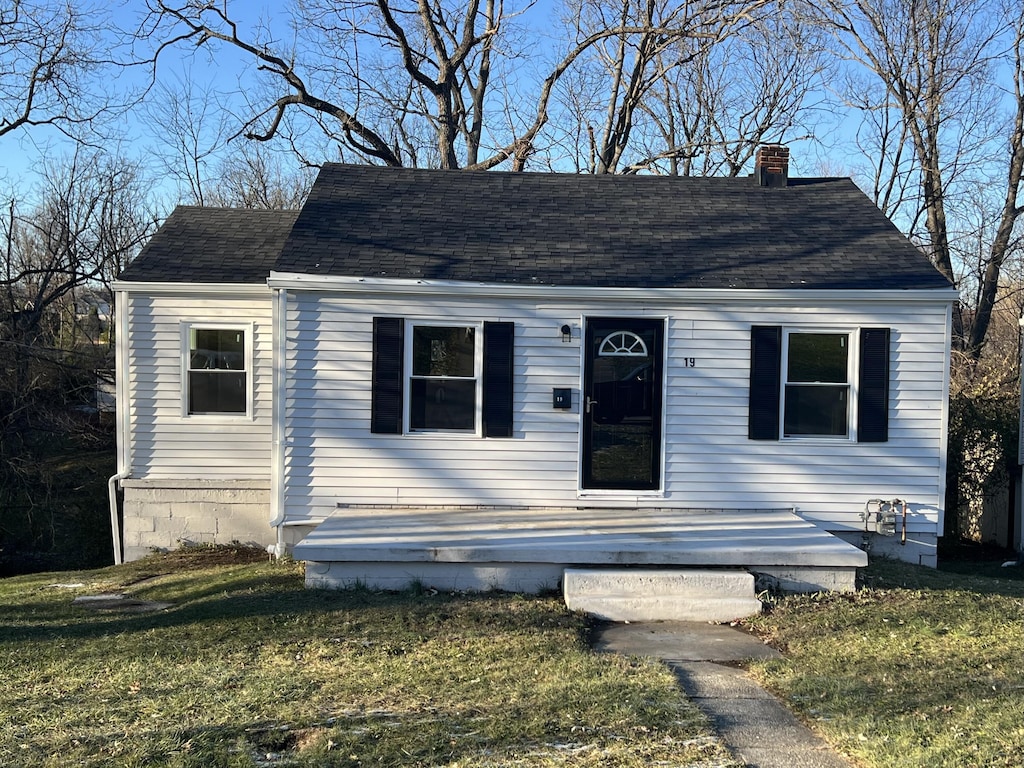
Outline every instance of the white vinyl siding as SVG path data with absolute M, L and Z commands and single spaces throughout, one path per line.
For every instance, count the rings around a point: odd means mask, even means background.
M 207 293 L 144 294 L 128 291 L 124 305 L 128 315 L 128 388 L 131 477 L 137 479 L 269 479 L 271 448 L 271 362 L 272 352 L 270 291 L 265 297 L 225 298 Z M 247 385 L 251 399 L 248 414 L 210 414 L 188 416 L 184 402 L 183 327 L 243 328 L 250 336 L 251 364 Z
M 291 291 L 288 298 L 284 415 L 285 515 L 290 519 L 317 519 L 333 512 L 337 505 L 472 505 L 569 507 L 602 505 L 715 509 L 791 507 L 833 529 L 860 528 L 859 512 L 869 498 L 904 498 L 911 502 L 910 529 L 935 533 L 943 493 L 944 403 L 948 313 L 946 303 L 898 305 L 849 301 L 835 306 L 789 308 L 736 306 L 680 307 L 654 303 L 637 306 L 574 303 L 558 305 L 501 300 L 438 297 L 385 299 L 380 296 Z M 494 320 L 515 323 L 514 430 L 511 439 L 489 440 L 458 436 L 370 434 L 370 388 L 372 320 L 375 316 L 404 318 L 408 322 L 443 317 L 452 324 Z M 755 324 L 814 329 L 890 327 L 889 441 L 869 444 L 812 438 L 780 442 L 750 441 L 747 432 L 751 326 Z M 580 333 L 585 316 L 667 317 L 664 417 L 664 492 L 659 496 L 578 494 L 581 356 Z M 552 408 L 552 388 L 572 388 L 572 409 Z M 574 327 L 572 343 L 564 342 L 560 329 L 566 322 Z

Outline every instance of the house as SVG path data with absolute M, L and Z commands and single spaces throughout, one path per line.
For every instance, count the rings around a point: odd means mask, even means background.
M 128 560 L 180 541 L 255 542 L 306 560 L 309 584 L 397 586 L 414 581 L 443 587 L 537 589 L 559 583 L 566 569 L 729 567 L 770 575 L 790 589 L 849 588 L 866 549 L 933 566 L 943 513 L 950 321 L 956 291 L 848 178 L 789 178 L 786 148 L 763 147 L 753 179 L 450 172 L 325 164 L 301 212 L 177 208 L 117 283 L 119 438 L 117 482 L 123 490 L 123 549 Z
M 103 291 L 96 289 L 86 288 L 79 291 L 73 296 L 75 317 L 80 323 L 93 317 L 100 327 L 104 328 L 110 323 L 111 306 L 110 302 Z

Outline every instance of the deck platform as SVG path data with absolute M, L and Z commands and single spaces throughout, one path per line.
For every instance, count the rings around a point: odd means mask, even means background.
M 788 510 L 702 510 L 606 508 L 508 508 L 448 507 L 444 508 L 340 508 L 294 547 L 293 557 L 307 562 L 306 579 L 308 586 L 340 588 L 358 583 L 375 588 L 400 589 L 414 583 L 441 589 L 500 589 L 530 593 L 559 587 L 565 567 L 612 568 L 735 568 L 763 576 L 785 591 L 853 590 L 856 569 L 867 565 L 867 554 Z

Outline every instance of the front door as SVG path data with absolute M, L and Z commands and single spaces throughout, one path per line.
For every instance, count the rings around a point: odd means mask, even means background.
M 656 490 L 660 488 L 663 356 L 664 323 L 659 320 L 619 318 L 587 318 L 585 329 L 584 374 L 582 404 L 582 489 Z

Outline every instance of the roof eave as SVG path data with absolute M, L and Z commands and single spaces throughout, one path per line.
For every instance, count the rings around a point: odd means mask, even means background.
M 262 296 L 268 295 L 269 290 L 266 282 L 247 282 L 243 283 L 229 282 L 171 282 L 147 281 L 115 280 L 111 285 L 112 290 L 122 292 L 181 294 L 220 294 L 229 293 L 233 295 L 248 294 Z
M 315 275 L 272 271 L 268 280 L 269 287 L 300 291 L 322 290 L 343 293 L 478 297 L 493 298 L 525 298 L 542 300 L 579 299 L 627 303 L 642 301 L 681 301 L 693 304 L 785 302 L 791 304 L 812 304 L 824 301 L 888 301 L 942 303 L 954 303 L 960 296 L 954 288 L 858 289 L 812 289 L 799 287 L 762 289 L 669 287 L 607 287 L 510 284 L 440 280 L 379 278 Z

